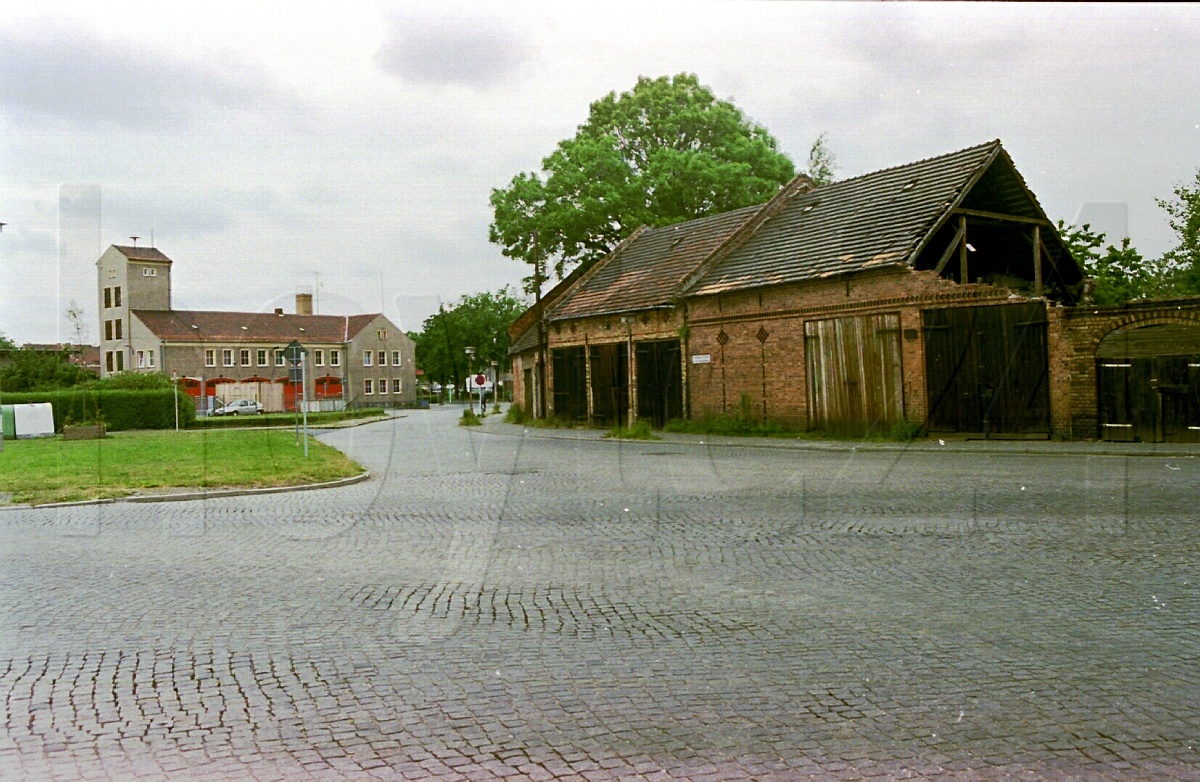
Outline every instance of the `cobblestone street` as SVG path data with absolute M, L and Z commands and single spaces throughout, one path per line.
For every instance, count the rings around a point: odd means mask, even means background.
M 1200 458 L 1124 457 L 885 449 L 792 449 L 522 436 L 516 427 L 459 428 L 450 408 L 320 435 L 371 469 L 372 480 L 339 489 L 182 502 L 0 510 L 0 690 L 5 698 L 0 777 L 20 780 L 565 779 L 1200 779 Z

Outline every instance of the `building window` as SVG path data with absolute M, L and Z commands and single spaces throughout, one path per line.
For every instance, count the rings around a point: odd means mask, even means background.
M 276 349 L 274 352 L 274 362 L 275 366 L 280 367 L 285 365 L 285 355 L 283 349 Z
M 114 366 L 113 351 L 106 351 L 105 355 L 105 359 L 106 371 L 110 372 L 114 372 Z
M 324 366 L 324 350 L 318 349 L 314 351 L 314 366 Z
M 371 350 L 364 350 L 362 359 L 363 363 L 363 366 L 372 366 L 372 359 L 373 355 Z
M 251 351 L 248 349 L 241 349 L 239 352 L 240 365 L 245 366 L 249 366 L 251 363 Z
M 157 277 L 157 269 L 150 267 L 143 267 L 142 272 L 143 276 L 148 277 Z
M 364 379 L 364 395 L 373 395 L 373 381 L 370 379 Z
M 378 353 L 378 366 L 387 366 L 387 352 L 381 349 Z
M 379 394 L 388 394 L 388 383 L 386 378 L 380 378 L 378 384 Z
M 124 370 L 123 363 L 123 350 L 115 351 L 116 367 L 116 371 L 120 372 Z
M 117 270 L 115 269 L 109 269 L 108 272 L 108 278 L 113 279 L 115 279 L 117 275 Z
M 112 289 L 105 286 L 103 295 L 104 303 L 104 307 L 108 308 L 112 307 Z
M 113 288 L 113 307 L 122 307 L 122 300 L 121 287 L 117 286 Z
M 258 349 L 256 352 L 257 366 L 267 366 L 267 349 Z
M 223 349 L 222 352 L 223 366 L 230 367 L 234 365 L 233 360 L 233 349 Z
M 155 367 L 155 358 L 153 350 L 147 350 L 147 365 L 150 369 Z
M 115 339 L 119 340 L 123 338 L 122 320 L 117 318 L 114 322 L 115 326 L 114 333 L 115 331 Z
M 391 357 L 391 361 L 393 366 L 401 366 L 402 362 L 402 356 L 401 351 L 395 350 L 397 351 L 392 351 Z
M 111 341 L 113 338 L 113 322 L 110 320 L 106 320 L 104 323 L 105 336 L 105 340 Z
M 143 351 L 139 350 L 140 351 L 136 351 L 136 360 L 138 368 L 145 368 L 145 355 Z
M 402 380 L 397 378 L 392 380 L 392 392 L 395 394 L 401 394 L 403 389 Z
M 340 350 L 330 350 L 330 366 L 340 366 Z
M 387 329 L 382 329 L 377 331 L 377 338 L 382 341 L 387 339 Z
M 206 367 L 211 367 L 215 366 L 215 349 L 205 349 L 204 354 L 204 361 Z

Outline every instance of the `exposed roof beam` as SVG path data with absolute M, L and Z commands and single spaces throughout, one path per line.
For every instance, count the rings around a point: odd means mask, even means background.
M 934 269 L 934 274 L 940 276 L 948 262 L 961 243 L 965 234 L 964 227 L 960 224 L 953 238 L 947 247 L 943 255 Z
M 1004 214 L 987 211 L 964 208 L 956 208 L 953 213 L 976 218 L 1019 223 L 1034 225 L 1048 225 L 1049 221 L 1042 218 L 1037 218 Z

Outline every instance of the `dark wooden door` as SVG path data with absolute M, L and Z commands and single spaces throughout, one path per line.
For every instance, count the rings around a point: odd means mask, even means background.
M 922 311 L 925 338 L 926 380 L 929 403 L 929 426 L 931 430 L 977 433 L 1050 433 L 1049 408 L 1047 323 L 1044 303 L 1030 303 Z
M 585 349 L 580 346 L 576 347 L 556 349 L 552 351 L 554 415 L 558 418 L 565 421 L 585 421 L 587 416 Z
M 660 428 L 669 420 L 682 417 L 682 383 L 681 352 L 679 340 L 662 340 L 636 343 L 635 349 L 637 364 L 637 414 L 639 419 L 650 421 L 655 428 Z
M 528 368 L 523 370 L 522 378 L 523 382 L 523 393 L 525 413 L 531 416 L 534 412 L 534 403 L 533 370 Z
M 805 349 L 810 428 L 856 436 L 887 429 L 903 418 L 903 377 L 898 313 L 871 315 L 805 322 Z
M 625 342 L 593 345 L 590 350 L 593 415 L 593 425 L 609 427 L 626 424 L 629 406 L 628 379 L 628 347 Z
M 1101 438 L 1106 440 L 1144 442 L 1200 442 L 1200 354 L 1189 356 L 1164 356 L 1097 360 L 1098 394 Z

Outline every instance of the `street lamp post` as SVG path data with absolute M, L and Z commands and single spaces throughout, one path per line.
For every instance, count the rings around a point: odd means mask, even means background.
M 467 346 L 463 348 L 467 358 L 467 371 L 468 383 L 470 382 L 469 378 L 471 377 L 472 367 L 472 359 L 476 349 L 472 346 Z M 474 414 L 472 397 L 469 388 L 466 391 L 470 413 Z

